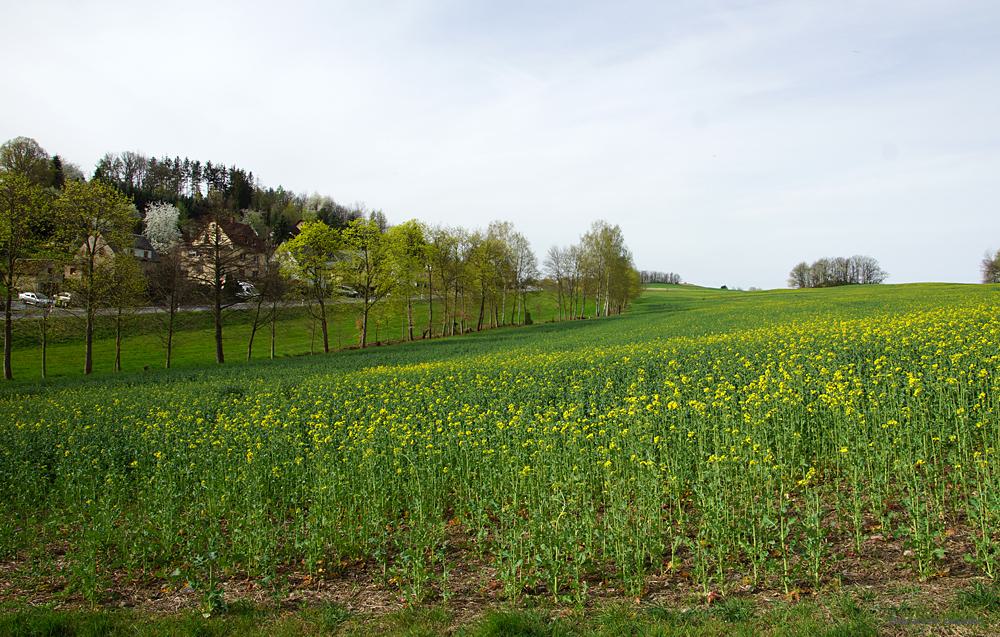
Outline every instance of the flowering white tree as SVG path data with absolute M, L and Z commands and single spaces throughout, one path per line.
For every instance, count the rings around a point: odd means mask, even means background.
M 166 252 L 178 242 L 181 236 L 178 224 L 180 212 L 172 203 L 158 202 L 149 205 L 146 211 L 144 235 L 158 252 Z

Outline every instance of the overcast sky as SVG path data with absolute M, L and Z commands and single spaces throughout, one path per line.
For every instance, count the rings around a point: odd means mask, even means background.
M 891 273 L 889 282 L 978 280 L 981 255 L 1000 246 L 1000 2 L 993 0 L 786 2 L 532 2 L 414 1 L 400 2 L 60 2 L 0 0 L 0 141 L 25 134 L 89 172 L 103 152 L 128 150 L 236 164 L 254 172 L 263 183 L 383 209 L 392 223 L 414 218 L 433 223 L 485 226 L 492 219 L 510 220 L 530 239 L 540 258 L 550 245 L 571 243 L 599 217 L 621 225 L 639 268 L 678 271 L 687 281 L 708 285 L 783 287 L 792 264 L 825 256 L 871 253 Z

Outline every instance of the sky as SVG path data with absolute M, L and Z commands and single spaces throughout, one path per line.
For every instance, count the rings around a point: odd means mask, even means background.
M 0 141 L 24 134 L 90 173 L 101 154 L 128 150 L 234 164 L 252 171 L 264 185 L 332 196 L 337 202 L 383 210 L 391 223 L 416 218 L 428 223 L 484 227 L 492 220 L 510 220 L 529 239 L 540 259 L 551 245 L 572 243 L 598 218 L 621 226 L 638 268 L 679 272 L 687 282 L 711 286 L 783 288 L 792 265 L 826 256 L 873 255 L 890 274 L 889 282 L 941 281 L 976 282 L 983 253 L 1000 248 L 1000 6 L 995 0 L 769 1 L 534 2 L 457 0 L 389 2 L 124 2 L 0 0 Z

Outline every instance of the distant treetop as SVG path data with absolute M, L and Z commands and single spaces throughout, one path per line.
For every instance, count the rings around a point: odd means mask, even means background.
M 850 257 L 821 258 L 810 265 L 803 261 L 795 266 L 790 273 L 788 283 L 789 287 L 796 288 L 810 288 L 829 287 L 858 284 L 880 284 L 888 277 L 888 273 L 881 268 L 877 260 L 870 256 L 857 255 Z

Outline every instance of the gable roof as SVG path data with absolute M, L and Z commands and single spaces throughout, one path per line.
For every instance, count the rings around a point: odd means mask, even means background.
M 155 254 L 156 250 L 148 239 L 148 238 L 141 234 L 133 234 L 133 250 L 145 250 Z
M 218 224 L 222 231 L 233 245 L 249 252 L 260 253 L 265 252 L 265 243 L 251 226 L 234 220 L 219 220 Z M 209 220 L 198 224 L 184 231 L 185 239 L 190 244 L 207 231 L 213 220 Z
M 95 249 L 108 250 L 113 254 L 119 254 L 122 250 L 124 246 L 112 245 L 106 241 L 101 234 L 89 236 L 80 246 L 81 254 L 85 249 L 88 244 L 94 245 Z M 158 258 L 158 253 L 154 247 L 144 235 L 140 234 L 131 234 L 132 240 L 130 248 L 133 252 L 137 250 L 149 252 L 149 258 Z
M 265 248 L 264 241 L 259 237 L 254 229 L 247 224 L 231 220 L 223 220 L 219 224 L 230 240 L 236 245 L 254 252 L 263 252 Z

